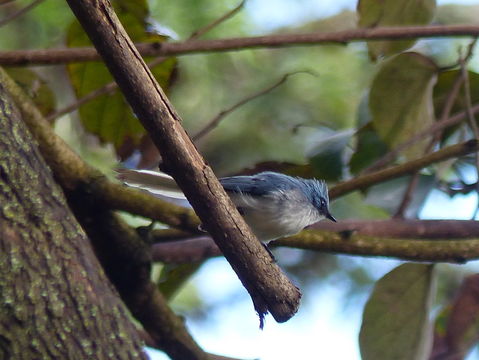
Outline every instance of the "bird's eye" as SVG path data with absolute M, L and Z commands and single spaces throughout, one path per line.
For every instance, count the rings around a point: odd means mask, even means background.
M 324 198 L 321 198 L 320 200 L 320 204 L 322 208 L 325 208 L 326 206 L 326 202 Z

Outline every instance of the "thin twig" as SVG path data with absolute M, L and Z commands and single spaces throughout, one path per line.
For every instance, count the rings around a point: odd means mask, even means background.
M 189 39 L 195 39 L 200 37 L 211 30 L 215 27 L 234 16 L 235 15 L 243 8 L 246 2 L 246 0 L 242 0 L 240 4 L 217 19 L 203 27 L 195 31 L 190 35 Z
M 472 52 L 477 40 L 477 37 L 469 46 L 468 53 L 465 58 L 461 57 L 460 62 L 461 73 L 464 80 L 464 95 L 467 118 L 468 124 L 473 134 L 475 140 L 479 140 L 479 131 L 474 114 L 472 110 L 472 105 L 470 89 L 470 84 L 468 72 L 467 67 L 467 61 L 471 58 Z M 477 151 L 474 154 L 475 159 L 476 173 L 479 178 L 479 155 Z M 471 219 L 475 219 L 479 211 L 479 199 L 475 210 Z M 479 197 L 479 186 L 476 190 Z
M 418 170 L 435 163 L 474 152 L 478 150 L 479 143 L 475 140 L 470 140 L 463 143 L 453 145 L 442 149 L 422 157 L 418 159 L 412 160 L 406 163 L 372 173 L 360 176 L 345 182 L 338 184 L 330 189 L 329 194 L 331 199 L 336 198 L 352 191 L 366 188 L 378 183 L 405 175 L 413 173 Z
M 260 91 L 246 97 L 241 100 L 232 106 L 220 112 L 212 119 L 200 130 L 192 136 L 192 141 L 197 141 L 206 135 L 214 129 L 220 122 L 223 118 L 241 106 L 253 100 L 270 92 L 284 83 L 290 76 L 301 73 L 306 73 L 314 75 L 314 74 L 308 71 L 295 71 L 297 72 L 289 73 L 285 74 L 281 79 L 268 87 Z
M 90 92 L 84 96 L 79 98 L 73 104 L 68 105 L 63 108 L 48 115 L 45 119 L 49 122 L 53 122 L 56 119 L 64 115 L 72 112 L 76 110 L 81 106 L 93 100 L 102 95 L 112 93 L 117 90 L 118 86 L 117 86 L 116 82 L 110 82 L 104 86 Z
M 299 34 L 287 34 L 234 38 L 199 40 L 190 40 L 174 43 L 140 43 L 135 45 L 142 56 L 177 56 L 198 53 L 237 51 L 241 50 L 329 44 L 336 44 L 343 45 L 350 42 L 377 40 L 399 40 L 415 38 L 452 37 L 466 36 L 471 37 L 479 36 L 479 26 L 473 25 L 453 25 L 449 26 L 437 25 L 430 26 L 420 26 L 358 29 L 334 32 L 319 32 Z M 85 47 L 83 48 L 37 50 L 21 50 L 0 52 L 0 65 L 48 65 L 90 61 L 97 61 L 101 58 L 93 47 Z
M 393 216 L 393 218 L 405 218 L 405 213 L 409 205 L 412 200 L 412 195 L 415 189 L 416 189 L 419 182 L 420 176 L 420 172 L 416 171 L 412 176 L 409 182 L 405 192 L 403 196 L 403 198 L 396 212 Z
M 464 120 L 467 115 L 464 110 L 463 112 L 456 114 L 449 118 L 443 121 L 439 121 L 434 123 L 428 128 L 420 132 L 407 141 L 399 145 L 362 172 L 364 174 L 374 171 L 383 167 L 393 160 L 400 153 L 412 145 L 426 137 L 441 131 L 446 128 L 457 124 Z M 472 112 L 475 113 L 479 112 L 479 104 L 475 104 L 471 109 Z
M 19 17 L 26 13 L 44 1 L 45 0 L 34 0 L 33 2 L 26 6 L 16 11 L 4 18 L 5 19 L 0 20 L 0 27 L 4 26 L 5 25 Z

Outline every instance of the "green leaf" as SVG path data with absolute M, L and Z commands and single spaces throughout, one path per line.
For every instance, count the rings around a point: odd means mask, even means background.
M 429 24 L 433 18 L 435 12 L 436 4 L 436 0 L 405 0 L 401 1 L 391 0 L 360 0 L 358 3 L 358 12 L 359 16 L 358 27 L 382 27 L 395 26 L 424 25 Z M 403 41 L 378 41 L 368 42 L 369 55 L 374 59 L 381 56 L 391 55 L 405 50 L 413 46 L 416 40 L 405 40 Z
M 413 360 L 428 359 L 431 343 L 431 326 L 429 318 L 434 290 L 434 265 L 407 263 L 394 269 L 377 282 L 372 294 L 365 307 L 359 338 L 361 355 L 363 360 Z
M 52 112 L 55 108 L 56 101 L 54 93 L 43 79 L 35 72 L 27 68 L 7 67 L 4 69 L 10 76 L 22 89 L 26 94 L 30 96 L 42 114 L 46 115 Z
M 392 148 L 402 143 L 432 125 L 434 120 L 432 94 L 438 69 L 435 63 L 425 56 L 412 52 L 408 52 L 395 56 L 385 62 L 374 79 L 370 92 L 369 103 L 374 128 L 381 139 Z M 415 157 L 423 154 L 428 141 L 424 141 L 410 147 L 405 153 L 408 158 Z
M 79 112 L 82 124 L 87 131 L 99 137 L 100 141 L 113 143 L 118 150 L 126 140 L 138 143 L 145 131 L 125 100 L 120 91 L 116 90 L 112 93 L 100 96 L 80 107 Z M 165 37 L 149 33 L 147 27 L 146 17 L 148 14 L 147 1 L 114 1 L 115 9 L 123 25 L 134 42 L 165 41 Z M 102 62 L 87 62 L 68 65 L 68 72 L 77 97 L 80 98 L 113 81 L 112 77 Z M 176 58 L 169 58 L 160 65 L 156 66 L 152 69 L 153 74 L 165 91 L 168 86 L 176 63 Z M 76 20 L 69 28 L 67 38 L 67 45 L 71 47 L 86 46 L 91 46 L 90 41 L 79 24 Z
M 357 132 L 357 143 L 356 150 L 352 156 L 349 164 L 351 172 L 356 174 L 368 166 L 388 152 L 388 147 L 379 137 L 373 127 L 372 123 L 369 123 Z
M 314 173 L 319 175 L 319 177 L 325 180 L 339 180 L 342 176 L 344 164 L 343 157 L 344 150 L 350 141 L 354 133 L 354 130 L 345 130 L 333 134 L 320 140 L 312 149 L 309 153 L 308 157 Z
M 201 266 L 204 262 L 194 262 L 196 263 L 177 264 L 179 265 L 171 264 L 167 264 L 162 268 L 158 285 L 159 289 L 167 300 L 171 300 L 174 296 L 181 288 L 185 283 Z

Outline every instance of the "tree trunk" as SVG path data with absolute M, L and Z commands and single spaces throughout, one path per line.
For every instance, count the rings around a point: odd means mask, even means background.
M 68 207 L 61 189 L 57 185 L 16 109 L 12 104 L 2 84 L 0 84 L 0 314 L 0 359 L 145 359 L 136 330 L 127 316 L 125 307 L 104 274 L 94 254 L 86 236 Z

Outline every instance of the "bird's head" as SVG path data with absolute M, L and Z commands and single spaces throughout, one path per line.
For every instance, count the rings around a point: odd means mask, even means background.
M 319 214 L 321 218 L 326 218 L 334 222 L 338 222 L 331 214 L 329 210 L 329 201 L 328 190 L 327 186 L 325 182 L 321 180 L 309 180 L 309 184 L 308 189 L 309 193 L 309 197 L 313 206 L 315 207 Z

